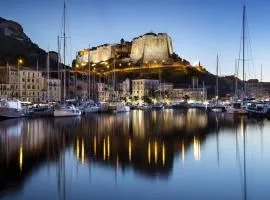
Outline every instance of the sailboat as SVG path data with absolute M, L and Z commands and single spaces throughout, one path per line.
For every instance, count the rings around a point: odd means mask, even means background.
M 34 117 L 49 117 L 53 116 L 53 114 L 54 110 L 52 106 L 49 105 L 49 76 L 50 70 L 50 61 L 49 50 L 47 54 L 47 59 L 46 63 L 47 67 L 47 102 L 48 104 L 40 105 L 39 105 L 36 107 L 32 108 L 29 112 L 29 116 Z
M 130 112 L 130 106 L 127 106 L 122 102 L 117 99 L 115 99 L 116 94 L 115 91 L 115 62 L 116 53 L 114 53 L 114 58 L 113 62 L 114 66 L 113 71 L 114 69 L 113 80 L 113 93 L 114 93 L 113 97 L 113 101 L 109 101 L 107 105 L 106 103 L 106 109 L 108 112 L 115 113 Z
M 219 70 L 218 72 L 219 68 L 219 57 L 217 54 L 217 58 L 216 73 L 216 98 L 214 102 L 214 103 L 211 104 L 206 108 L 209 109 L 212 111 L 217 112 L 221 112 L 225 111 L 225 106 L 219 102 L 219 83 L 218 74 Z
M 233 102 L 230 106 L 226 108 L 227 113 L 232 114 L 248 114 L 248 110 L 247 112 L 246 107 L 244 104 L 245 86 L 245 31 L 246 25 L 245 27 L 246 12 L 245 7 L 244 5 L 243 12 L 243 23 L 242 21 L 243 31 L 242 36 L 243 36 L 242 40 L 243 44 L 242 43 L 243 47 L 242 61 L 243 67 L 243 84 L 241 98 L 242 98 L 241 101 L 237 101 Z M 237 85 L 236 83 L 236 88 L 235 90 L 237 91 Z M 237 94 L 237 92 L 235 93 Z M 236 80 L 237 82 L 237 79 Z
M 66 0 L 64 2 L 64 22 L 63 27 L 64 25 L 63 37 L 64 41 L 63 56 L 64 71 L 63 82 L 63 97 L 64 103 L 60 105 L 58 105 L 54 110 L 54 114 L 53 112 L 54 117 L 67 117 L 80 116 L 81 114 L 81 110 L 77 108 L 73 105 L 68 105 L 65 103 L 66 93 L 66 71 L 65 67 L 66 67 L 65 63 L 66 55 Z

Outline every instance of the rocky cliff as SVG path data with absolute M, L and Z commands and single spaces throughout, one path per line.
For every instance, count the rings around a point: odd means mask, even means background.
M 12 65 L 17 65 L 18 58 L 22 58 L 24 62 L 23 66 L 35 69 L 38 58 L 40 70 L 45 69 L 46 63 L 46 51 L 40 48 L 37 44 L 33 43 L 29 37 L 25 34 L 23 28 L 19 23 L 9 20 L 0 17 L 0 66 L 6 65 L 7 62 Z M 53 59 L 51 59 L 51 67 L 56 70 L 57 66 L 56 61 Z

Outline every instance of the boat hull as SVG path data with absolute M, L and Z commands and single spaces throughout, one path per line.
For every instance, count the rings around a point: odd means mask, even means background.
M 23 110 L 12 108 L 0 108 L 0 118 L 4 119 L 17 118 L 25 117 L 26 116 L 24 112 L 23 111 Z
M 79 110 L 56 110 L 53 112 L 53 116 L 56 117 L 72 117 L 81 116 L 81 111 Z

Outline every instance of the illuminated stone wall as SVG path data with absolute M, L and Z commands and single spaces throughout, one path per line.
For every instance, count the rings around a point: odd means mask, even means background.
M 90 50 L 90 62 L 93 63 L 98 63 L 104 61 L 106 61 L 112 58 L 113 56 L 113 47 L 110 45 L 103 45 L 105 46 L 100 46 L 95 49 Z M 79 55 L 77 55 L 77 63 L 87 63 L 89 59 L 88 55 L 89 51 L 87 49 L 80 52 L 79 51 Z
M 131 56 L 130 56 L 133 61 L 138 61 L 140 60 L 144 62 L 149 61 L 154 61 L 154 60 L 158 61 L 167 60 L 173 52 L 172 42 L 170 37 L 166 34 L 165 33 L 161 33 L 157 35 L 153 34 L 149 33 L 151 34 L 146 34 L 138 38 L 135 38 L 132 43 Z
M 90 63 L 98 63 L 109 60 L 114 57 L 114 52 L 117 51 L 117 54 L 124 58 L 124 57 L 129 58 L 134 62 L 142 61 L 144 62 L 148 61 L 151 62 L 155 61 L 161 62 L 161 61 L 169 59 L 171 54 L 173 53 L 172 41 L 170 37 L 165 33 L 153 34 L 155 33 L 148 33 L 144 35 L 133 39 L 132 43 L 126 42 L 120 44 L 114 45 L 105 45 L 99 46 L 90 50 Z M 76 59 L 78 63 L 87 63 L 89 59 L 88 55 L 89 51 L 87 49 L 79 52 Z

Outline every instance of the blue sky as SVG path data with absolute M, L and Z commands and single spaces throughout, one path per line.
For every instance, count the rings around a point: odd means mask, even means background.
M 105 43 L 112 43 L 119 42 L 121 38 L 128 40 L 132 40 L 132 38 L 150 31 L 157 32 L 167 32 L 172 38 L 175 52 L 192 63 L 199 60 L 210 72 L 215 73 L 216 54 L 219 54 L 221 75 L 233 74 L 235 60 L 238 56 L 240 46 L 243 0 L 166 0 L 161 1 L 147 0 L 67 0 L 68 4 L 69 50 L 70 61 L 78 50 L 88 47 L 88 45 L 94 46 Z M 46 49 L 57 50 L 57 37 L 60 33 L 63 4 L 63 0 L 0 0 L 0 12 L 2 17 L 17 21 L 23 26 L 24 30 L 29 37 L 42 48 Z M 253 56 L 253 62 L 247 62 L 247 78 L 259 78 L 261 63 L 263 66 L 263 79 L 270 81 L 270 70 L 267 61 L 270 54 L 270 28 L 269 24 L 270 12 L 270 1 L 263 0 L 259 1 L 253 0 L 246 0 L 247 14 L 251 45 Z

